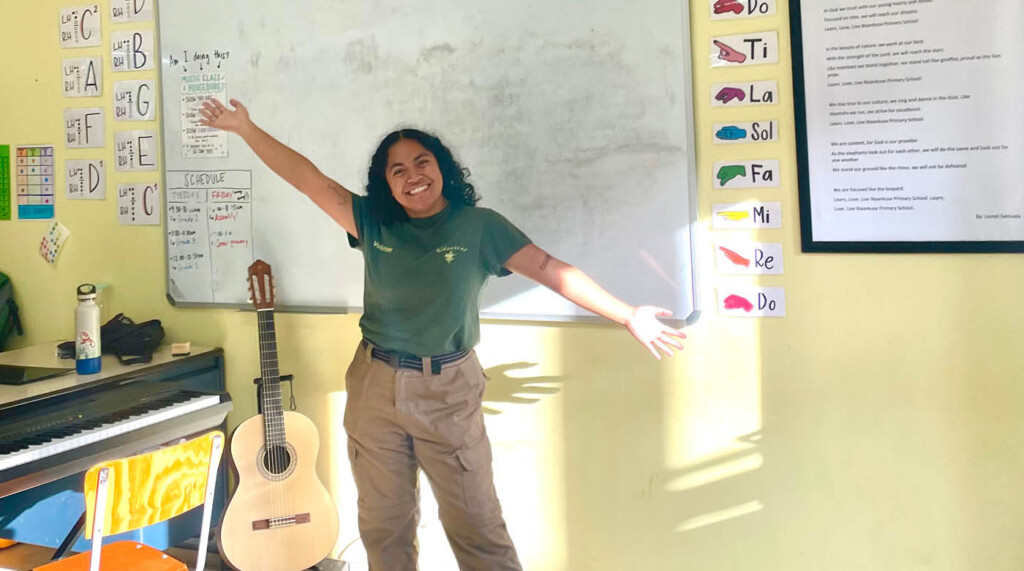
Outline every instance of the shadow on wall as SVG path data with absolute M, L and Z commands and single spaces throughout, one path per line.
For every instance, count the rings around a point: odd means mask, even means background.
M 530 377 L 510 376 L 509 372 L 528 369 L 537 366 L 537 363 L 525 362 L 516 362 L 496 366 L 485 369 L 484 373 L 488 380 L 483 398 L 484 404 L 483 413 L 493 415 L 501 414 L 503 411 L 487 406 L 486 403 L 524 405 L 537 403 L 544 395 L 553 395 L 560 392 L 561 388 L 546 385 L 563 383 L 563 376 L 538 376 Z

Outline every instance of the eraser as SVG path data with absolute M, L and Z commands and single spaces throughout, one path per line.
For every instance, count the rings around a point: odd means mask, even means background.
M 185 342 L 181 343 L 173 343 L 171 347 L 171 352 L 172 356 L 182 356 L 190 354 L 190 342 Z

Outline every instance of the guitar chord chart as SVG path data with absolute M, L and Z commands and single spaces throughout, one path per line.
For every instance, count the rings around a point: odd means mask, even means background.
M 16 152 L 18 219 L 52 219 L 54 215 L 54 146 L 18 146 Z
M 7 221 L 11 220 L 11 211 L 10 154 L 10 145 L 0 145 L 0 221 Z

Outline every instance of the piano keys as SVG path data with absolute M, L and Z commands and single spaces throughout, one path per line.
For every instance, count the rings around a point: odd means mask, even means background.
M 124 366 L 104 356 L 103 370 L 97 375 L 66 375 L 20 386 L 0 386 L 0 537 L 57 548 L 85 508 L 80 484 L 86 470 L 97 462 L 136 454 L 176 440 L 224 426 L 225 417 L 233 405 L 225 392 L 222 350 L 195 348 L 189 357 L 171 357 L 169 346 L 160 348 L 150 364 Z M 184 540 L 199 527 L 175 520 L 157 529 L 148 528 L 127 536 L 162 549 Z M 0 353 L 0 363 L 53 366 L 53 345 Z M 216 504 L 223 505 L 224 470 L 220 473 Z M 87 542 L 79 538 L 72 550 L 89 549 Z

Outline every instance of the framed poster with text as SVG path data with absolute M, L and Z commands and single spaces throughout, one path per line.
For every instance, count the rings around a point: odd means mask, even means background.
M 1024 43 L 1019 40 L 1024 26 L 1024 4 L 1019 0 L 989 0 L 983 3 L 917 0 L 792 0 L 790 8 L 793 56 L 802 246 L 804 252 L 1024 252 L 1024 108 Z

